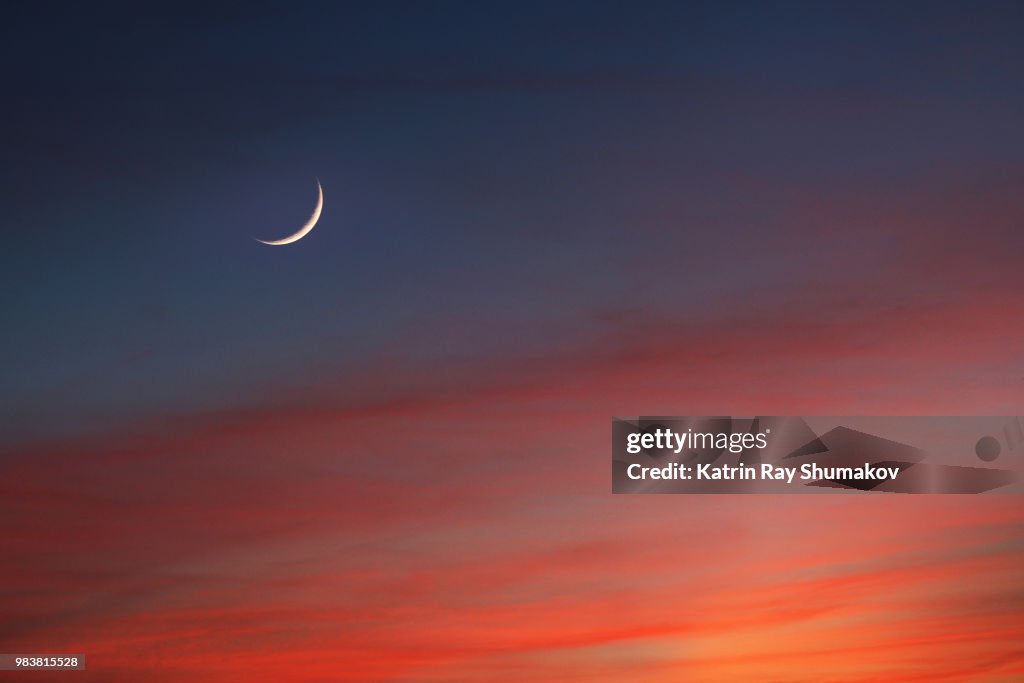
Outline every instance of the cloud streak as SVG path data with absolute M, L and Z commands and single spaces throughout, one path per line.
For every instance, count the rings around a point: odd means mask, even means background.
M 468 366 L 462 375 L 421 373 L 416 393 L 351 396 L 336 390 L 317 392 L 318 401 L 154 422 L 101 437 L 27 446 L 4 454 L 0 535 L 21 550 L 0 571 L 6 615 L 0 622 L 0 642 L 8 652 L 38 644 L 89 653 L 94 667 L 85 680 L 126 679 L 159 671 L 169 680 L 553 680 L 679 680 L 718 681 L 774 678 L 787 681 L 998 680 L 1021 673 L 1019 616 L 1024 514 L 1010 497 L 611 497 L 607 492 L 607 420 L 622 406 L 690 406 L 699 413 L 724 405 L 822 412 L 856 403 L 869 409 L 926 413 L 996 405 L 1011 393 L 960 382 L 983 364 L 1011 362 L 998 336 L 969 323 L 984 320 L 1013 333 L 1019 323 L 993 315 L 1006 300 L 917 311 L 908 325 L 904 311 L 862 313 L 821 325 L 797 315 L 764 319 L 741 335 L 710 325 L 699 330 L 631 321 L 586 352 L 514 368 Z

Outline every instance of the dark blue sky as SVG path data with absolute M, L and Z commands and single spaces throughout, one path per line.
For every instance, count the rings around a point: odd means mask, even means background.
M 5 292 L 0 431 L 17 436 L 106 428 L 115 421 L 337 393 L 391 390 L 414 383 L 419 374 L 469 362 L 523 363 L 653 327 L 757 318 L 808 306 L 828 317 L 844 306 L 898 306 L 945 299 L 951 268 L 961 276 L 955 290 L 1019 285 L 1020 189 L 1024 110 L 1024 8 L 1018 3 L 949 4 L 781 3 L 579 3 L 248 3 L 168 7 L 27 5 L 5 11 L 0 32 L 3 248 L 0 281 Z M 305 241 L 277 250 L 251 240 L 287 235 L 305 220 L 315 199 L 315 176 L 324 184 L 325 208 L 320 224 Z

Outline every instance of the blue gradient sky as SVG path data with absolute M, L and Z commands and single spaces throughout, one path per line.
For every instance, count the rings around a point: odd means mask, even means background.
M 183 6 L 165 13 L 109 5 L 52 18 L 48 9 L 15 9 L 2 32 L 8 99 L 2 115 L 6 163 L 0 181 L 7 236 L 2 268 L 7 328 L 0 351 L 8 361 L 0 396 L 5 433 L 90 429 L 130 415 L 185 411 L 252 401 L 375 362 L 443 362 L 464 358 L 528 356 L 579 344 L 629 313 L 683 321 L 797 305 L 808 287 L 842 287 L 906 261 L 905 244 L 880 222 L 935 193 L 958 203 L 944 188 L 1002 185 L 1019 182 L 1023 109 L 1019 4 L 989 3 L 972 11 L 931 3 L 894 8 L 859 4 L 702 5 L 591 3 L 444 4 L 258 4 L 240 11 Z M 248 238 L 287 235 L 307 217 L 318 175 L 327 194 L 323 220 L 311 238 L 288 249 L 267 249 Z M 997 257 L 1020 240 L 1018 225 L 974 225 L 974 244 Z M 942 282 L 922 282 L 927 295 L 942 298 Z M 909 290 L 885 293 L 890 302 L 919 296 Z
M 82 681 L 404 681 L 790 681 L 1004 683 L 1024 675 L 1021 593 L 1024 511 L 1015 497 L 869 496 L 611 496 L 607 469 L 608 421 L 617 414 L 1018 414 L 1024 389 L 1024 132 L 1024 7 L 1019 3 L 302 3 L 21 5 L 0 16 L 0 204 L 2 208 L 0 376 L 0 548 L 17 548 L 0 559 L 0 652 L 87 652 Z M 315 177 L 324 184 L 324 215 L 307 239 L 280 249 L 254 242 L 291 234 L 315 205 Z

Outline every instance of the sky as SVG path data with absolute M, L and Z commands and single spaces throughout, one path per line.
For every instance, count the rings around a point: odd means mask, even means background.
M 81 681 L 558 681 L 999 682 L 1024 678 L 1024 507 L 1015 496 L 611 496 L 608 462 L 609 423 L 615 415 L 1019 415 L 1024 387 L 1024 133 L 1024 10 L 1019 3 L 252 3 L 7 7 L 0 29 L 3 332 L 0 341 L 0 538 L 10 551 L 0 561 L 0 652 L 83 652 L 89 660 Z M 322 218 L 307 238 L 283 248 L 258 243 L 296 231 L 314 207 L 318 179 L 325 192 Z

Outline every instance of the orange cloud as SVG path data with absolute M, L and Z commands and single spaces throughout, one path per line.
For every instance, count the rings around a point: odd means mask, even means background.
M 1021 579 L 1024 509 L 1014 497 L 791 496 L 610 496 L 607 458 L 609 418 L 620 413 L 809 412 L 981 412 L 1011 399 L 1015 385 L 986 382 L 983 371 L 1013 363 L 1004 338 L 1024 330 L 1024 323 L 1001 314 L 1011 296 L 907 312 L 855 312 L 824 323 L 797 314 L 700 328 L 625 319 L 599 343 L 570 357 L 437 373 L 420 368 L 415 392 L 354 395 L 327 386 L 316 403 L 272 406 L 141 425 L 118 434 L 9 448 L 0 467 L 0 537 L 11 552 L 0 567 L 0 649 L 86 652 L 91 666 L 81 680 L 298 681 L 807 681 L 1005 681 L 1022 674 Z

